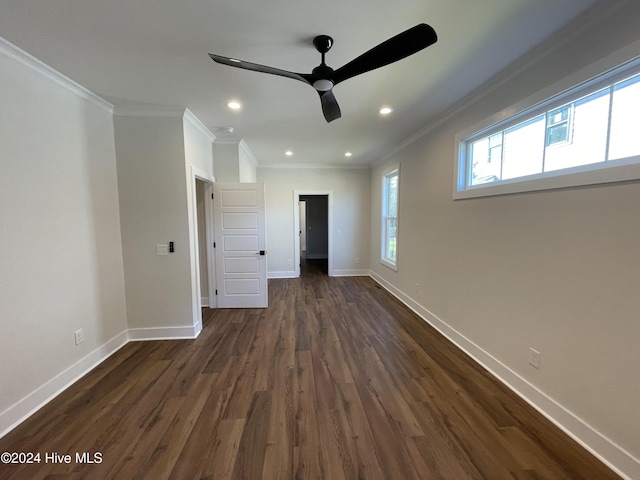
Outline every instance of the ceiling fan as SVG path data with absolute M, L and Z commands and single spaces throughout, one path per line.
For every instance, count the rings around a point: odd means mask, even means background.
M 321 64 L 313 69 L 311 74 L 297 73 L 214 54 L 208 54 L 215 62 L 239 68 L 286 77 L 301 81 L 314 87 L 319 94 L 324 117 L 328 123 L 341 117 L 340 109 L 332 90 L 334 86 L 341 82 L 358 75 L 387 65 L 409 56 L 437 42 L 437 35 L 433 28 L 427 24 L 421 23 L 389 39 L 373 48 L 336 70 L 325 64 L 325 54 L 332 48 L 333 40 L 330 36 L 324 35 L 316 36 L 313 41 L 314 46 L 321 55 Z

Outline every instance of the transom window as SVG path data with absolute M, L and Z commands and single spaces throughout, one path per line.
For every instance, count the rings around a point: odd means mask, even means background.
M 381 259 L 382 263 L 397 270 L 398 223 L 398 204 L 399 182 L 399 167 L 394 168 L 383 176 L 382 197 L 382 238 Z
M 633 164 L 640 164 L 640 58 L 628 65 L 607 73 L 606 77 L 595 79 L 464 138 L 460 141 L 457 177 L 457 192 L 470 192 L 485 189 L 491 194 L 506 193 L 640 178 L 640 168 L 613 175 L 587 176 L 577 180 L 544 182 L 515 188 L 505 188 L 492 192 L 493 187 L 527 182 Z

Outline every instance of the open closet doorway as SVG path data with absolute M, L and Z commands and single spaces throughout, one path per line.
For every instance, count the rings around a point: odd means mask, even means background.
M 214 298 L 210 295 L 210 282 L 209 280 L 212 275 L 213 261 L 208 247 L 210 234 L 210 220 L 207 216 L 211 214 L 207 200 L 211 194 L 211 185 L 198 178 L 195 179 L 196 191 L 196 208 L 198 240 L 198 255 L 199 275 L 201 307 L 214 307 L 213 302 Z
M 214 266 L 212 259 L 213 218 L 211 198 L 214 179 L 209 173 L 191 165 L 191 181 L 187 191 L 190 197 L 189 214 L 189 236 L 190 243 L 189 250 L 191 277 L 191 293 L 194 331 L 196 336 L 201 332 L 203 318 L 202 311 L 203 304 L 212 306 L 212 301 L 215 305 L 215 296 L 211 294 L 215 285 L 213 280 Z
M 332 244 L 331 240 L 332 210 L 332 191 L 294 191 L 294 198 L 295 230 L 296 238 L 294 244 L 296 248 L 295 257 L 295 270 L 296 276 L 303 276 L 307 273 L 332 275 Z

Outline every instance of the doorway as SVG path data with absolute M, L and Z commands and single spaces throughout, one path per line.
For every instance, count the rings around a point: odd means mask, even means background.
M 314 274 L 333 275 L 332 248 L 332 191 L 294 191 L 295 268 L 295 277 L 300 276 L 309 271 L 313 270 Z
M 211 201 L 207 201 L 212 196 L 213 178 L 206 172 L 192 165 L 191 170 L 191 179 L 188 189 L 188 195 L 191 200 L 189 206 L 189 228 L 190 246 L 189 251 L 191 275 L 191 289 L 194 335 L 198 335 L 202 329 L 202 311 L 203 303 L 215 308 L 216 299 L 213 293 L 215 283 L 212 245 L 213 235 L 213 217 Z
M 209 278 L 210 274 L 210 267 L 212 264 L 212 260 L 208 251 L 207 245 L 208 229 L 206 201 L 206 194 L 209 184 L 197 178 L 195 179 L 196 189 L 196 208 L 198 240 L 198 258 L 200 289 L 201 307 L 212 307 L 213 298 L 210 298 Z

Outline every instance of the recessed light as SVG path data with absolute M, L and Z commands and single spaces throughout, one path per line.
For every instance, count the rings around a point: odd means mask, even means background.
M 292 156 L 293 154 L 293 152 L 289 150 L 288 149 L 285 153 L 286 156 Z
M 352 153 L 351 152 L 347 152 L 343 155 L 346 157 L 351 157 L 352 155 Z
M 387 115 L 391 113 L 392 111 L 393 110 L 389 107 L 382 107 L 381 109 L 380 107 L 379 113 L 382 115 Z
M 242 104 L 239 102 L 235 100 L 230 100 L 225 103 L 226 107 L 233 110 L 239 110 L 242 108 Z

